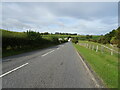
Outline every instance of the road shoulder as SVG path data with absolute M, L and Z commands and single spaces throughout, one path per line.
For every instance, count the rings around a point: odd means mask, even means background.
M 74 48 L 75 50 L 80 59 L 84 65 L 85 68 L 88 72 L 96 86 L 96 88 L 105 88 L 106 86 L 104 84 L 102 79 L 97 75 L 95 71 L 93 71 L 93 70 L 88 63 L 84 58 L 77 50 L 74 46 Z

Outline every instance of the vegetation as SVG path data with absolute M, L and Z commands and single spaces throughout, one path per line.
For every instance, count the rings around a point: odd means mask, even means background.
M 116 30 L 112 30 L 112 31 L 104 35 L 98 36 L 96 39 L 95 36 L 87 35 L 86 34 L 86 39 L 85 39 L 81 41 L 78 41 L 80 42 L 78 43 L 82 45 L 75 44 L 73 44 L 81 55 L 88 63 L 91 67 L 98 75 L 100 77 L 101 77 L 104 82 L 106 86 L 106 87 L 113 88 L 118 88 L 118 72 L 119 74 L 118 69 L 118 57 L 120 56 L 119 52 L 120 44 L 120 28 L 119 26 Z M 98 48 L 99 46 L 99 50 Z
M 110 54 L 111 53 L 111 48 L 114 51 L 113 54 L 115 54 L 118 55 L 118 53 L 115 52 L 118 52 L 118 48 L 117 47 L 114 47 L 109 44 L 102 44 L 102 43 L 92 42 L 92 41 L 82 41 L 82 40 L 79 40 L 79 45 L 81 43 L 81 44 L 87 44 L 92 47 L 90 47 L 91 49 L 94 48 L 94 51 L 98 45 L 98 50 L 101 51 L 102 48 L 104 52 L 108 52 Z M 105 48 L 105 47 L 108 47 L 108 48 Z M 102 47 L 103 46 L 103 48 Z M 104 46 L 106 46 L 104 47 Z M 86 47 L 86 46 L 85 46 Z M 94 47 L 93 47 L 94 46 Z M 108 49 L 109 48 L 109 49 Z
M 55 32 L 56 35 L 77 35 L 77 33 L 71 34 L 73 33 L 65 33 Z
M 75 37 L 73 39 L 72 37 L 72 42 L 76 44 L 78 43 L 78 39 L 79 38 Z
M 51 37 L 55 37 L 53 36 L 60 38 L 67 38 L 71 37 L 72 38 L 77 37 L 78 40 L 86 40 L 90 41 L 91 40 L 95 41 L 95 39 L 97 43 L 97 41 L 100 36 L 98 35 L 87 35 L 91 37 L 91 36 L 93 37 L 88 39 L 86 35 L 66 35 L 54 34 L 49 34 L 47 35 L 42 35 L 43 38 Z
M 115 55 L 110 55 L 110 53 L 104 52 L 102 55 L 101 51 L 96 52 L 95 50 L 92 50 L 84 47 L 77 44 L 73 44 L 78 51 L 81 55 L 91 67 L 98 75 L 104 82 L 106 86 L 106 87 L 113 88 L 117 88 L 118 86 L 118 61 L 117 59 L 119 58 Z
M 112 31 L 104 35 L 100 35 L 102 36 L 98 39 L 98 43 L 107 44 L 113 44 L 118 46 L 116 47 L 120 47 L 120 27 L 115 30 L 112 30 Z
M 68 40 L 64 40 L 61 42 L 59 42 L 58 37 L 54 37 L 56 36 L 47 38 L 42 38 L 41 34 L 39 32 L 35 32 L 30 30 L 26 32 L 14 32 L 1 29 L 0 29 L 2 32 L 2 47 L 3 57 L 6 56 L 12 55 L 17 53 L 17 50 L 20 54 L 20 52 L 25 51 L 29 51 L 30 49 L 32 50 L 33 48 L 33 50 L 38 48 L 42 48 L 46 46 L 49 46 L 58 44 L 66 42 Z M 9 54 L 12 53 L 14 54 Z

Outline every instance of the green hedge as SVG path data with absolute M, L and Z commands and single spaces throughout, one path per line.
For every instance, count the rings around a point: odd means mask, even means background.
M 47 44 L 59 44 L 58 38 L 56 37 L 50 37 L 50 39 L 45 39 L 41 37 L 40 33 L 32 31 L 22 32 L 23 33 L 18 32 L 14 32 L 5 30 L 2 30 L 2 46 L 3 52 L 12 49 L 10 50 L 23 48 L 30 47 L 39 47 L 43 46 Z

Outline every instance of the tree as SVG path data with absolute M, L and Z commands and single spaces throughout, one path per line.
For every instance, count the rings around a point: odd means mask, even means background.
M 44 32 L 44 35 L 48 35 L 49 33 L 48 32 Z
M 110 41 L 111 44 L 118 44 L 118 41 L 116 37 L 117 36 L 113 37 L 112 37 Z
M 76 37 L 72 38 L 72 42 L 76 44 L 77 42 L 78 44 L 78 39 L 79 38 Z
M 30 30 L 27 30 L 27 35 L 29 40 L 37 40 L 41 38 L 41 37 L 39 32 L 35 32 Z
M 118 41 L 118 48 L 120 48 L 120 27 L 118 27 L 117 31 L 118 29 L 117 37 L 116 37 Z
M 86 39 L 91 39 L 92 37 L 92 35 L 86 35 Z

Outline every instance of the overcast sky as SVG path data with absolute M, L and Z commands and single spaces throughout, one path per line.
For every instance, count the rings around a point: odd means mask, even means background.
M 10 2 L 4 2 L 2 5 L 2 28 L 13 31 L 18 31 L 20 32 L 28 30 L 26 29 L 31 29 L 35 31 L 44 32 L 52 32 L 50 33 L 59 32 L 75 33 L 82 34 L 93 34 L 97 35 L 104 34 L 112 30 L 112 29 L 116 29 L 118 26 L 118 3 L 116 2 L 74 2 L 76 3 L 70 2 L 37 2 L 16 2 L 18 3 Z

